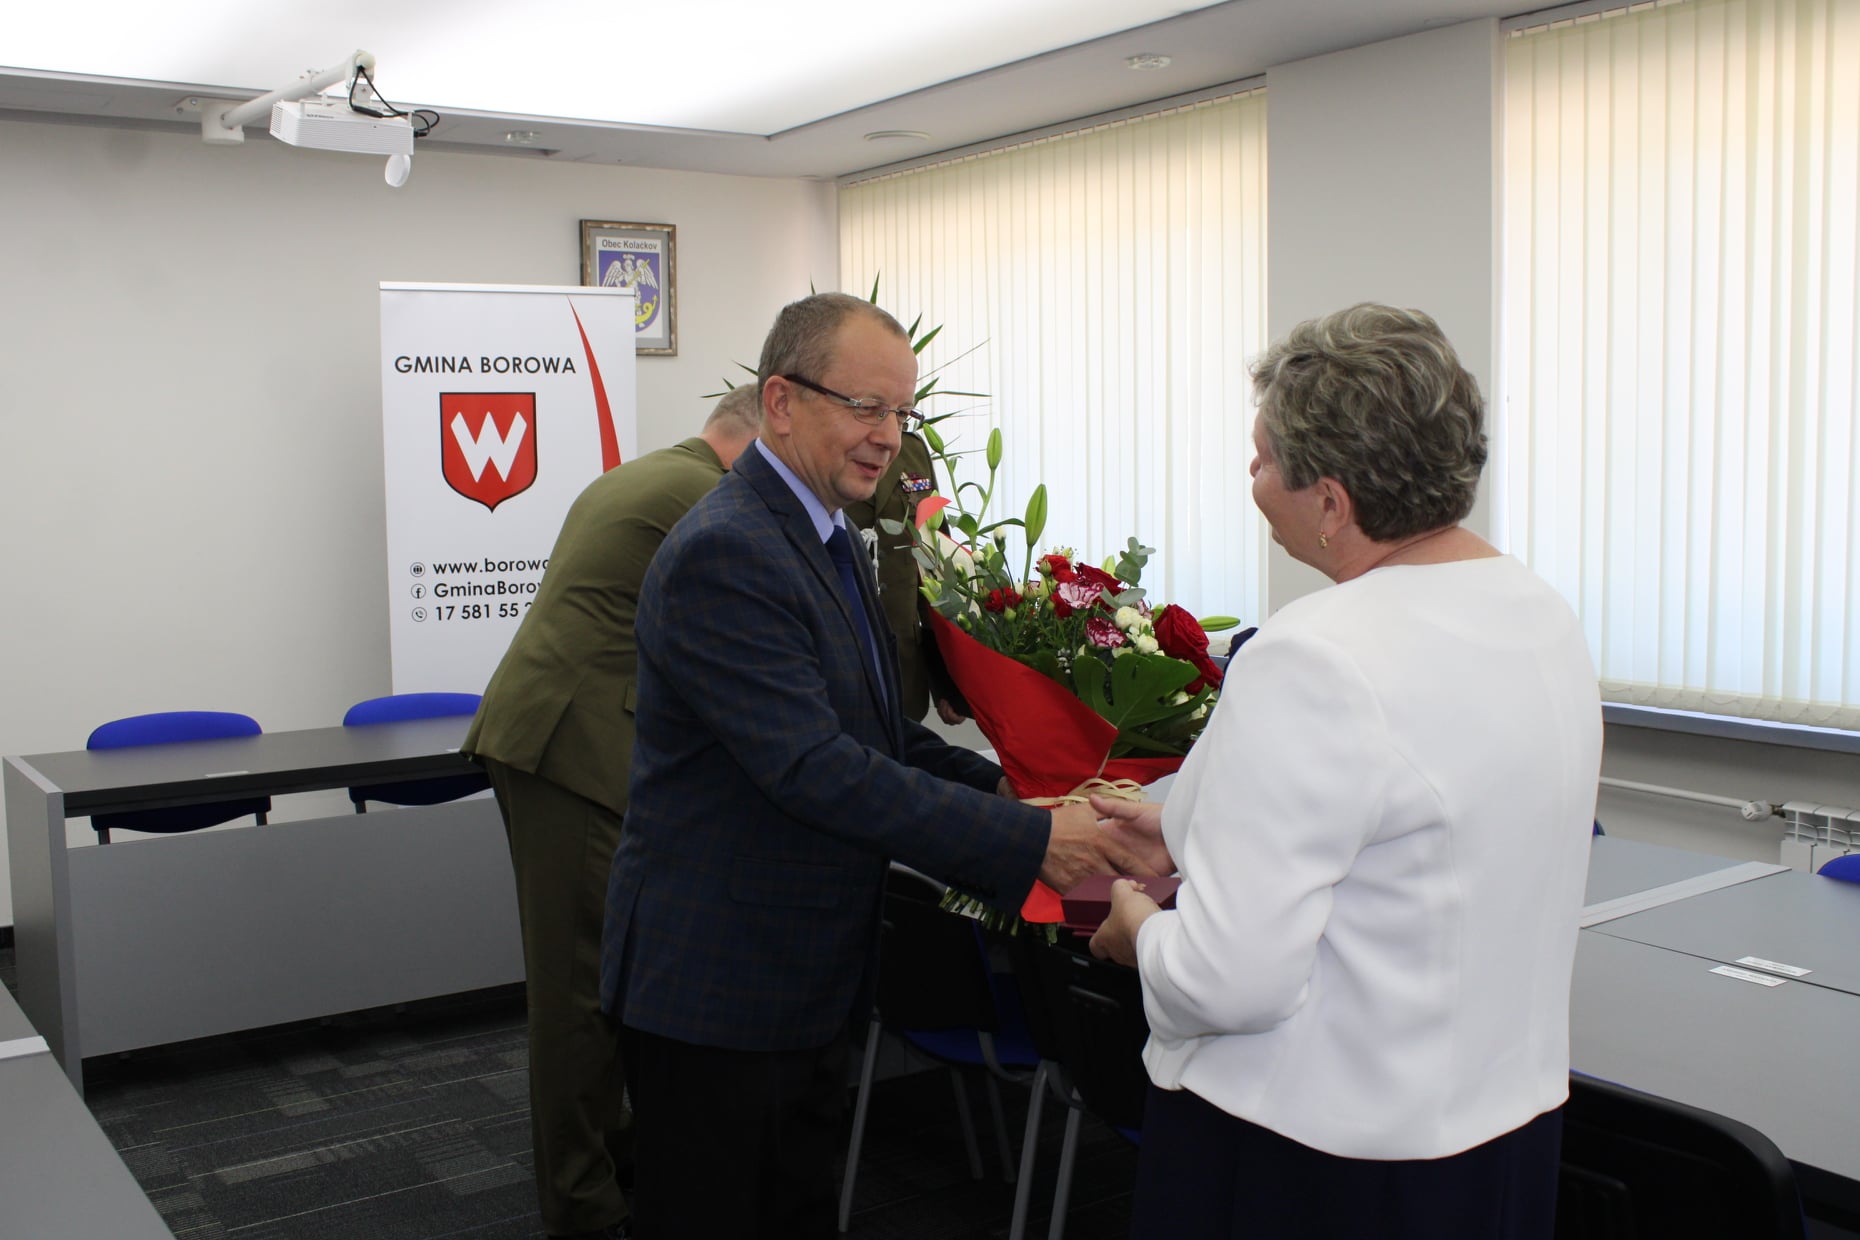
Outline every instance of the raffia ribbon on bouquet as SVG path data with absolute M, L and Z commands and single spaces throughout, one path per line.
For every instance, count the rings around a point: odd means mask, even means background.
M 981 922 L 986 928 L 1011 935 L 1018 935 L 1023 929 L 1042 935 L 1049 944 L 1056 943 L 1060 926 L 1055 922 L 1032 922 L 1020 915 L 1004 912 L 975 897 L 951 887 L 947 888 L 940 903 L 941 908 Z M 1141 802 L 1147 800 L 1142 785 L 1130 779 L 1107 780 L 1094 775 L 1063 796 L 1021 798 L 1023 804 L 1049 809 L 1069 804 L 1087 803 L 1092 795 L 1111 800 Z M 1035 892 L 1043 889 L 1045 885 L 1036 881 Z
M 1143 802 L 1146 798 L 1141 784 L 1129 779 L 1108 780 L 1094 776 L 1063 796 L 1023 798 L 1021 802 L 1034 806 L 1052 808 L 1067 804 L 1087 803 L 1090 796 L 1095 795 L 1105 799 L 1133 802 Z

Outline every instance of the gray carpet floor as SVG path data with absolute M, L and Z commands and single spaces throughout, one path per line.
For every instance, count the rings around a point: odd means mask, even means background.
M 529 1240 L 543 1235 L 534 1203 L 526 1089 L 527 1059 L 520 988 L 509 988 L 253 1031 L 86 1061 L 86 1103 L 178 1240 L 306 1240 L 311 1237 L 345 1240 Z M 1008 1232 L 1014 1187 L 998 1177 L 971 1180 L 951 1088 L 943 1072 L 922 1072 L 880 1081 L 874 1093 L 850 1236 L 867 1240 L 997 1240 Z M 1121 1240 L 1127 1233 L 1136 1152 L 1106 1127 L 1086 1121 L 1064 1234 L 1071 1240 Z M 1063 1115 L 1049 1106 L 1028 1235 L 1046 1236 Z M 1004 1089 L 1010 1131 L 1017 1149 L 1026 1108 L 1025 1090 Z M 0 982 L 13 985 L 13 952 L 0 947 Z M 987 1115 L 979 1085 L 971 1093 L 978 1120 Z M 984 1158 L 994 1150 L 984 1129 Z

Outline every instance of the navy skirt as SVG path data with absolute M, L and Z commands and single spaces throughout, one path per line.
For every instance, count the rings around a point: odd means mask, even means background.
M 1187 1090 L 1165 1091 L 1152 1086 L 1147 1098 L 1133 1211 L 1132 1240 L 1552 1240 L 1562 1129 L 1562 1108 L 1547 1112 L 1519 1128 L 1459 1154 L 1432 1160 L 1379 1161 L 1344 1158 L 1318 1151 L 1248 1121 L 1227 1114 Z

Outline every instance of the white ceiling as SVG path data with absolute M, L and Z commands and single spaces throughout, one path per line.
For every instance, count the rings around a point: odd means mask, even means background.
M 227 0 L 197 0 L 184 14 L 139 0 L 100 0 L 90 5 L 18 5 L 1 27 L 0 116 L 198 129 L 186 99 L 246 99 L 341 61 L 358 46 L 376 55 L 380 92 L 401 107 L 432 107 L 442 118 L 423 147 L 550 159 L 758 175 L 834 177 L 1249 79 L 1278 64 L 1476 18 L 1517 12 L 1519 0 L 940 0 L 937 5 L 878 5 L 850 0 L 672 0 L 662 12 L 588 0 L 409 0 L 393 5 L 345 0 L 234 5 Z M 1126 60 L 1146 52 L 1171 58 L 1161 70 L 1133 71 Z M 868 139 L 880 131 L 916 131 L 927 138 Z M 526 146 L 506 140 L 512 130 L 535 135 Z

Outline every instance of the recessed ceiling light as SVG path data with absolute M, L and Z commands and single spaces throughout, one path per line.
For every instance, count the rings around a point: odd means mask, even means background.
M 504 133 L 504 139 L 507 143 L 526 146 L 536 144 L 541 136 L 539 132 L 531 130 L 514 130 Z
M 910 141 L 917 142 L 928 141 L 931 135 L 927 132 L 914 130 L 881 130 L 868 133 L 863 137 L 868 141 L 879 142 Z
M 1140 53 L 1126 58 L 1126 64 L 1130 69 L 1140 71 L 1157 70 L 1167 67 L 1173 59 L 1169 55 L 1156 53 Z

